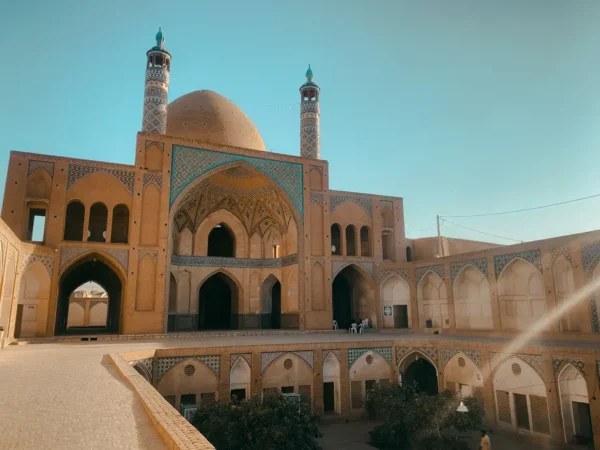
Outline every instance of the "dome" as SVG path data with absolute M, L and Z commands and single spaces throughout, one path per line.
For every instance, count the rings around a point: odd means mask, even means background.
M 183 95 L 169 104 L 167 108 L 167 124 L 166 135 L 216 144 L 266 151 L 265 145 L 258 131 L 246 114 L 231 101 L 213 91 L 205 90 L 200 90 Z

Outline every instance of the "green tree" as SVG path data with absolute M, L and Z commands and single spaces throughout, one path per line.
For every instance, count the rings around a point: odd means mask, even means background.
M 321 448 L 315 439 L 321 436 L 318 426 L 319 422 L 318 416 L 312 413 L 309 406 L 304 403 L 292 403 L 278 393 L 265 395 L 262 399 L 258 397 L 253 397 L 248 400 L 240 402 L 219 402 L 200 406 L 192 420 L 192 424 L 219 450 L 317 450 Z
M 483 423 L 483 412 L 481 406 L 477 400 L 473 398 L 462 399 L 470 412 L 460 414 L 456 409 L 460 401 L 455 392 L 445 391 L 433 396 L 417 391 L 414 386 L 402 386 L 395 384 L 390 386 L 378 385 L 367 394 L 367 412 L 371 418 L 383 419 L 383 424 L 376 427 L 371 433 L 372 443 L 382 449 L 410 448 L 417 450 L 433 450 L 437 449 L 452 450 L 459 450 L 467 448 L 465 443 L 459 439 L 460 433 L 465 431 L 480 429 Z

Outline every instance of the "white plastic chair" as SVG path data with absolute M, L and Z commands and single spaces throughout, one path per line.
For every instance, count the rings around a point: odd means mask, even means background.
M 358 331 L 361 335 L 364 331 L 364 321 L 360 321 L 362 322 L 358 325 Z
M 368 329 L 369 327 L 369 319 L 364 319 L 361 324 L 362 325 L 364 329 Z
M 333 320 L 333 330 L 338 330 L 338 324 L 336 320 Z
M 349 333 L 352 333 L 357 334 L 358 330 L 357 324 L 353 323 L 349 329 Z

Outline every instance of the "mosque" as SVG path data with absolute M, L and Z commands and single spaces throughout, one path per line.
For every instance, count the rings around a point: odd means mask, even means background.
M 39 339 L 115 339 L 145 336 L 202 336 L 204 332 L 257 333 L 267 330 L 295 333 L 347 330 L 355 320 L 366 321 L 369 335 L 389 334 L 389 340 L 309 344 L 280 344 L 277 348 L 203 349 L 186 355 L 164 349 L 148 355 L 126 357 L 136 371 L 173 406 L 228 397 L 232 394 L 247 396 L 273 389 L 301 393 L 317 412 L 351 416 L 362 411 L 369 383 L 406 379 L 428 380 L 431 391 L 448 388 L 481 398 L 489 423 L 541 439 L 568 442 L 600 433 L 600 406 L 589 393 L 595 392 L 600 363 L 597 347 L 600 324 L 595 295 L 590 297 L 547 325 L 542 336 L 565 345 L 527 346 L 517 354 L 503 354 L 502 338 L 514 338 L 600 274 L 600 231 L 508 246 L 449 238 L 408 239 L 405 235 L 403 198 L 333 190 L 329 186 L 329 163 L 320 156 L 320 89 L 309 66 L 300 89 L 300 151 L 298 157 L 267 152 L 262 137 L 250 118 L 231 101 L 209 89 L 192 92 L 168 102 L 172 54 L 164 46 L 164 34 L 159 30 L 155 45 L 147 51 L 142 126 L 137 136 L 134 165 L 127 165 L 11 151 L 0 223 L 0 346 Z M 106 292 L 86 296 L 77 290 L 92 281 Z M 411 340 L 415 334 L 430 336 L 431 340 Z M 41 224 L 44 233 L 34 238 Z

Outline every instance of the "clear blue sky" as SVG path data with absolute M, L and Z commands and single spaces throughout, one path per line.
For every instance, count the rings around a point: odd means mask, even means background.
M 330 162 L 331 188 L 404 197 L 408 237 L 433 236 L 436 215 L 474 214 L 529 207 L 600 193 L 597 171 L 600 166 L 600 2 L 539 0 L 467 1 L 357 1 L 122 1 L 2 1 L 2 97 L 4 104 L 0 111 L 0 173 L 5 173 L 10 149 L 133 164 L 136 131 L 140 130 L 146 50 L 151 46 L 158 26 L 163 26 L 167 47 L 173 54 L 170 99 L 197 89 L 213 89 L 237 103 L 256 124 L 270 151 L 299 155 L 299 88 L 309 62 L 321 91 L 322 157 Z M 455 220 L 465 226 L 522 240 L 531 240 L 600 228 L 600 202 L 600 198 L 525 214 L 486 218 Z M 456 237 L 499 241 L 452 226 L 444 225 L 443 234 Z

